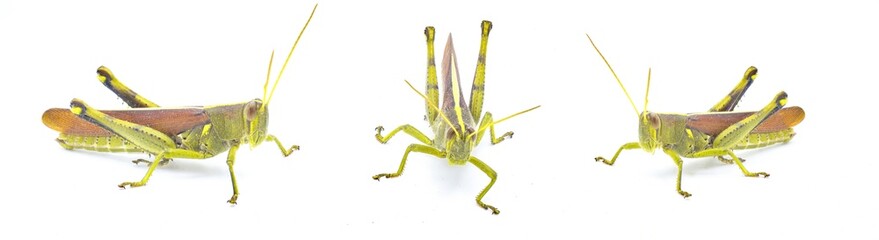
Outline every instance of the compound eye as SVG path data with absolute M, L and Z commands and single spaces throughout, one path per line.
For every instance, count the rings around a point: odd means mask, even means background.
M 449 128 L 446 133 L 446 139 L 452 139 L 456 137 L 456 135 L 455 131 L 451 128 Z
M 260 105 L 259 103 L 255 101 L 251 101 L 246 104 L 244 110 L 244 114 L 246 118 L 248 121 L 252 121 L 257 116 L 259 109 Z
M 657 114 L 650 113 L 647 115 L 647 119 L 649 123 L 652 128 L 657 129 L 660 127 L 660 121 L 659 116 L 655 115 Z

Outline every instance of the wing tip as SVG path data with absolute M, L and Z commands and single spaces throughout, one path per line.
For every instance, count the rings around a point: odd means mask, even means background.
M 801 107 L 797 106 L 793 106 L 787 108 L 791 115 L 792 116 L 787 119 L 789 127 L 793 127 L 797 125 L 804 120 L 805 116 L 805 112 L 804 111 Z
M 43 113 L 42 117 L 42 121 L 44 125 L 54 130 L 59 132 L 63 132 L 65 128 L 63 125 L 63 114 L 68 114 L 71 112 L 67 109 L 61 108 L 50 108 Z

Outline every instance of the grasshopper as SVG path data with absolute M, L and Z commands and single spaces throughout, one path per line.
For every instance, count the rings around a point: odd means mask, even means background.
M 138 158 L 134 163 L 145 162 L 149 163 L 149 167 L 145 175 L 140 181 L 119 183 L 119 188 L 144 186 L 157 166 L 165 164 L 173 158 L 206 159 L 227 151 L 227 163 L 232 182 L 233 196 L 226 202 L 236 205 L 239 193 L 233 167 L 235 160 L 235 155 L 241 144 L 248 144 L 253 148 L 265 141 L 273 141 L 287 158 L 294 150 L 300 150 L 296 144 L 286 149 L 278 138 L 267 133 L 268 119 L 268 106 L 279 81 L 301 37 L 316 11 L 316 4 L 308 20 L 302 28 L 289 53 L 269 93 L 268 88 L 274 51 L 271 55 L 262 99 L 256 99 L 240 103 L 198 107 L 164 108 L 136 93 L 123 84 L 108 68 L 102 66 L 97 69 L 98 80 L 134 109 L 126 110 L 96 110 L 79 99 L 73 99 L 70 104 L 70 109 L 54 108 L 47 110 L 42 117 L 43 124 L 61 133 L 56 140 L 65 150 L 80 149 L 102 152 L 144 152 L 156 156 L 152 162 Z
M 639 112 L 631 98 L 609 63 L 588 35 L 587 37 L 595 50 L 606 64 L 625 94 L 639 118 L 639 141 L 623 144 L 609 161 L 599 156 L 594 159 L 609 165 L 613 165 L 621 151 L 640 148 L 652 154 L 656 149 L 661 148 L 674 162 L 677 167 L 676 191 L 685 198 L 692 195 L 681 189 L 682 158 L 715 157 L 727 164 L 735 163 L 746 177 L 769 177 L 767 172 L 752 172 L 746 169 L 741 158 L 736 156 L 732 150 L 760 148 L 779 143 L 787 143 L 795 135 L 793 128 L 805 118 L 804 110 L 799 107 L 784 107 L 787 102 L 787 95 L 783 90 L 775 96 L 772 101 L 759 111 L 733 112 L 742 96 L 757 77 L 757 68 L 749 66 L 741 80 L 726 97 L 725 96 L 706 113 L 691 113 L 687 114 L 659 113 L 647 111 L 647 99 L 650 83 L 650 70 L 648 70 L 647 89 L 645 94 L 644 111 Z M 723 157 L 728 155 L 730 159 Z
M 483 136 L 485 130 L 489 130 L 492 144 L 497 144 L 513 136 L 513 132 L 507 132 L 499 137 L 496 136 L 494 125 L 513 117 L 538 108 L 539 105 L 498 120 L 494 121 L 491 112 L 486 112 L 482 116 L 487 45 L 489 33 L 493 24 L 489 21 L 483 21 L 481 25 L 481 41 L 476 70 L 471 90 L 470 105 L 463 99 L 456 57 L 451 34 L 449 35 L 443 56 L 443 81 L 444 87 L 442 108 L 438 108 L 439 96 L 436 69 L 434 57 L 434 41 L 435 29 L 431 26 L 426 27 L 424 31 L 427 41 L 428 58 L 427 63 L 427 75 L 426 96 L 413 87 L 411 83 L 405 81 L 411 89 L 420 95 L 425 101 L 427 115 L 425 116 L 433 131 L 434 139 L 430 138 L 414 127 L 408 124 L 400 126 L 390 132 L 386 136 L 382 136 L 383 126 L 377 126 L 375 137 L 380 143 L 384 144 L 398 132 L 402 131 L 412 136 L 420 142 L 408 146 L 397 171 L 393 173 L 383 173 L 372 176 L 374 180 L 399 177 L 403 172 L 409 152 L 419 152 L 447 159 L 451 165 L 463 165 L 470 163 L 477 167 L 490 177 L 490 182 L 476 197 L 477 204 L 484 209 L 489 210 L 495 215 L 501 213 L 498 209 L 483 202 L 482 199 L 497 180 L 497 174 L 492 168 L 482 161 L 471 155 L 472 150 L 478 145 Z M 480 122 L 479 128 L 475 127 L 476 122 Z

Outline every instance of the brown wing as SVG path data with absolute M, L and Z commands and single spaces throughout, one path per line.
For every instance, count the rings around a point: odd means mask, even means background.
M 444 84 L 442 110 L 444 115 L 449 118 L 452 123 L 459 123 L 458 117 L 459 113 L 463 123 L 451 127 L 458 129 L 458 132 L 463 132 L 462 126 L 468 129 L 474 129 L 475 122 L 469 107 L 464 97 L 460 82 L 460 76 L 457 65 L 458 64 L 451 33 L 449 35 L 442 59 L 443 86 Z M 455 102 L 454 95 L 457 90 L 458 99 Z
M 698 130 L 711 136 L 715 136 L 733 124 L 755 113 L 756 112 L 728 112 L 706 113 L 688 114 L 687 127 L 693 129 Z M 755 133 L 765 133 L 778 131 L 794 127 L 804 119 L 805 115 L 804 110 L 799 107 L 795 106 L 783 108 L 774 114 L 770 116 L 757 126 L 752 132 Z
M 209 123 L 210 120 L 203 108 L 180 108 L 174 109 L 152 108 L 146 108 L 144 109 L 118 110 L 108 110 L 100 111 L 116 118 L 150 127 L 170 136 L 176 135 L 184 131 L 191 129 L 196 126 Z M 43 113 L 42 119 L 43 123 L 48 127 L 59 132 L 70 135 L 81 136 L 111 136 L 115 134 L 99 126 L 85 120 L 73 114 L 69 109 L 57 108 L 52 108 Z

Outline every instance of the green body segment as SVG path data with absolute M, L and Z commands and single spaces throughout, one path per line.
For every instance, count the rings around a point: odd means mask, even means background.
M 751 149 L 765 147 L 775 144 L 780 143 L 785 143 L 791 140 L 795 134 L 792 128 L 780 131 L 767 133 L 751 133 L 745 138 L 738 142 L 733 149 Z
M 100 152 L 121 152 L 136 153 L 143 152 L 145 151 L 136 145 L 121 137 L 117 136 L 81 136 L 65 134 L 61 133 L 56 140 L 62 147 L 69 150 L 78 149 Z

